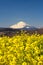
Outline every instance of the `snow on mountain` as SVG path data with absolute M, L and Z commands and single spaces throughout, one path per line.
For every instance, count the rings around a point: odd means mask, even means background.
M 34 30 L 38 28 L 35 28 L 35 27 L 28 24 L 22 21 L 21 21 L 16 24 L 10 26 L 10 28 L 14 29 L 18 29 L 27 30 Z
M 31 25 L 24 23 L 26 22 L 21 21 L 16 24 L 10 26 L 10 28 L 18 29 L 19 28 L 24 28 L 25 26 L 29 26 Z

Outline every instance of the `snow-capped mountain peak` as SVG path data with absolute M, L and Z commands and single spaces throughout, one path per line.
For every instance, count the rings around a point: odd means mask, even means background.
M 10 26 L 10 28 L 15 29 L 27 30 L 36 30 L 37 28 L 26 23 L 22 21 L 21 21 L 16 24 Z
M 29 26 L 26 28 L 29 28 L 30 25 L 22 21 L 21 21 L 16 24 L 10 26 L 10 28 L 18 29 L 19 28 L 23 28 L 27 26 Z

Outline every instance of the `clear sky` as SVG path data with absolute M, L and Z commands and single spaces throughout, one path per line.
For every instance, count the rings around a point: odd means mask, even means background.
M 43 27 L 43 0 L 0 0 L 0 27 L 9 27 L 11 25 L 16 23 L 20 21 L 23 21 L 33 26 L 38 27 Z

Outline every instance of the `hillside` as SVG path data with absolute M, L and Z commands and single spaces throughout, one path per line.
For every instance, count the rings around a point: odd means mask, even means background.
M 3 35 L 12 36 L 16 34 L 20 34 L 21 30 L 22 29 L 18 29 L 6 28 L 0 28 L 0 35 L 3 36 Z M 24 33 L 34 34 L 32 33 L 43 34 L 43 28 L 39 28 L 35 30 L 22 30 L 26 32 Z

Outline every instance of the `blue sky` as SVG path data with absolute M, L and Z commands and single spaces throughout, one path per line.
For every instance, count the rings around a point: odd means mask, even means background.
M 18 21 L 23 21 L 33 26 L 38 27 L 43 27 L 43 0 L 0 0 L 0 27 L 8 27 L 13 24 L 20 22 Z

